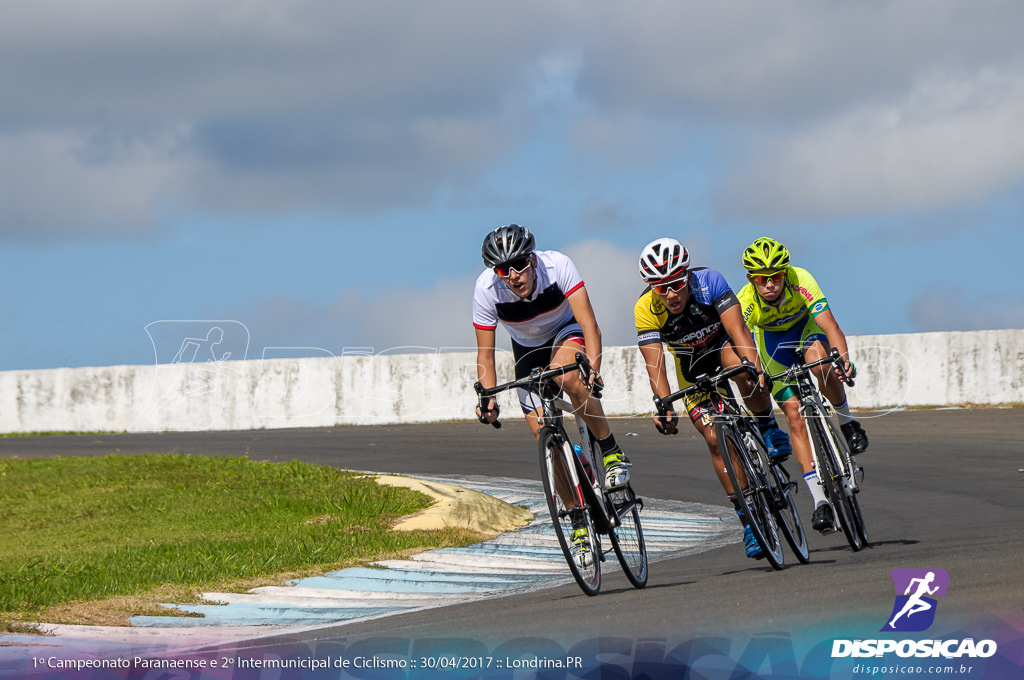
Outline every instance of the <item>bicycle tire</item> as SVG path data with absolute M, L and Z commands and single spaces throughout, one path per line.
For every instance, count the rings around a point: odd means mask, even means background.
M 567 509 L 557 492 L 554 461 L 559 458 L 572 464 L 567 458 L 563 436 L 552 427 L 544 427 L 541 431 L 539 441 L 539 451 L 542 482 L 550 515 L 560 547 L 574 579 L 584 593 L 590 596 L 598 595 L 601 585 L 601 571 L 600 566 L 602 555 L 597 531 L 590 513 L 586 508 L 580 489 L 575 489 L 577 507 L 582 507 L 587 529 L 591 551 L 591 563 L 587 565 L 577 564 L 573 557 L 571 543 L 573 531 L 571 511 Z
M 626 577 L 635 588 L 641 589 L 646 586 L 648 578 L 648 560 L 646 546 L 639 514 L 641 503 L 630 486 L 608 493 L 608 499 L 620 522 L 618 528 L 609 528 L 609 536 L 615 553 Z
M 825 414 L 818 412 L 809 412 L 805 417 L 807 421 L 812 443 L 818 455 L 818 476 L 827 497 L 832 506 L 835 518 L 852 550 L 856 552 L 862 549 L 863 543 L 854 523 L 854 513 L 850 499 L 852 495 L 843 479 L 843 469 L 838 459 L 839 453 L 829 431 L 824 423 Z
M 859 489 L 853 490 L 847 484 L 847 495 L 854 525 L 863 547 L 868 547 L 870 543 L 858 497 Z M 844 436 L 832 419 L 828 419 L 827 423 L 833 439 L 840 448 L 839 452 L 841 456 L 848 475 L 855 475 L 856 471 L 853 467 L 853 459 Z
M 738 504 L 744 525 L 749 526 L 765 557 L 773 569 L 780 570 L 784 565 L 784 555 L 776 521 L 766 494 L 766 483 L 760 471 L 756 470 L 750 462 L 748 449 L 741 435 L 733 425 L 717 422 L 715 428 L 719 449 Z M 742 492 L 744 486 L 740 481 L 740 472 L 747 483 L 748 495 Z
M 779 464 L 772 464 L 769 459 L 767 450 L 760 438 L 754 435 L 750 427 L 745 433 L 748 445 L 755 447 L 763 469 L 767 470 L 767 480 L 772 508 L 777 524 L 796 558 L 801 564 L 810 563 L 809 549 L 805 532 L 791 491 L 795 486 L 786 470 Z

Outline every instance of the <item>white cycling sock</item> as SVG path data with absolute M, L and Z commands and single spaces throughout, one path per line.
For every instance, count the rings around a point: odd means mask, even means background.
M 818 474 L 816 470 L 813 470 L 804 474 L 803 478 L 813 499 L 815 507 L 826 501 L 822 487 L 819 482 Z
M 848 399 L 845 399 L 842 404 L 833 406 L 834 410 L 836 411 L 840 424 L 845 424 L 854 420 L 853 416 L 851 414 L 848 403 Z

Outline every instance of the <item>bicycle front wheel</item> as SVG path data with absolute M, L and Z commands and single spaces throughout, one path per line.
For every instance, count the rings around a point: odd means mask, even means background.
M 776 517 L 778 524 L 792 551 L 800 563 L 807 564 L 810 560 L 807 539 L 794 500 L 792 490 L 795 486 L 785 469 L 780 464 L 772 465 L 769 474 L 769 481 L 773 488 L 772 493 Z
M 759 465 L 755 466 L 751 460 L 752 453 L 748 451 L 746 444 L 733 424 L 715 423 L 715 432 L 725 468 L 733 489 L 744 525 L 749 526 L 757 542 L 771 566 L 777 570 L 782 569 L 784 562 L 783 548 L 778 533 L 778 527 L 767 496 L 767 485 L 762 471 Z
M 597 532 L 584 500 L 579 484 L 573 485 L 566 466 L 574 464 L 575 454 L 565 449 L 568 445 L 560 433 L 550 427 L 544 427 L 540 432 L 539 446 L 541 475 L 547 504 L 558 541 L 574 579 L 586 595 L 593 596 L 599 592 L 601 584 L 600 562 L 602 554 Z M 573 520 L 575 515 L 579 529 L 587 532 L 580 546 L 575 545 L 573 538 L 574 531 Z
M 839 458 L 840 454 L 822 413 L 809 413 L 806 417 L 811 438 L 818 460 L 818 476 L 834 512 L 835 518 L 853 551 L 860 551 L 864 545 L 855 523 L 855 511 L 851 499 L 853 495 L 843 477 L 843 469 Z M 856 512 L 859 514 L 859 506 Z
M 761 462 L 761 469 L 766 470 L 767 494 L 778 526 L 798 561 L 806 565 L 810 560 L 807 539 L 793 496 L 793 490 L 796 486 L 792 481 L 786 469 L 780 464 L 772 464 L 769 460 L 768 453 L 760 437 L 756 435 L 751 427 L 744 430 L 744 437 L 749 448 L 754 451 Z
M 625 488 L 610 492 L 608 496 L 612 508 L 619 519 L 619 526 L 608 531 L 613 549 L 627 578 L 636 589 L 646 587 L 648 576 L 648 558 L 639 513 L 642 503 L 636 496 L 631 487 L 627 485 Z
M 850 478 L 857 473 L 853 465 L 853 461 L 844 436 L 832 419 L 827 419 L 827 424 L 833 440 L 837 446 L 837 452 L 841 457 L 845 490 L 849 508 L 854 527 L 864 548 L 869 546 L 868 534 L 859 502 L 859 487 L 855 487 Z

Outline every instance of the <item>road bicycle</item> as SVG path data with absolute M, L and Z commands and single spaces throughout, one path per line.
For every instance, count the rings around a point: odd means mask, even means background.
M 796 486 L 783 466 L 770 461 L 767 449 L 753 416 L 733 398 L 727 390 L 728 380 L 745 372 L 756 379 L 758 374 L 755 365 L 744 359 L 742 363 L 713 375 L 699 375 L 693 384 L 663 398 L 654 397 L 658 415 L 666 418 L 672 403 L 692 395 L 702 395 L 703 403 L 698 408 L 705 425 L 713 427 L 728 477 L 734 491 L 743 524 L 749 527 L 771 566 L 778 570 L 784 567 L 784 553 L 779 534 L 783 535 L 799 562 L 808 563 L 809 555 L 806 536 L 793 497 Z
M 821 395 L 812 378 L 811 369 L 829 364 L 841 371 L 844 367 L 844 361 L 837 348 L 832 348 L 829 355 L 819 360 L 805 364 L 799 364 L 771 377 L 772 381 L 795 382 L 798 388 L 799 409 L 804 418 L 820 483 L 826 497 L 832 506 L 836 520 L 852 550 L 858 551 L 869 544 L 867 531 L 858 499 L 863 472 L 856 464 L 845 437 L 836 421 L 833 408 Z M 854 382 L 848 379 L 847 384 L 852 387 Z
M 563 412 L 573 412 L 573 406 L 563 398 L 557 378 L 577 370 L 586 382 L 591 372 L 589 361 L 583 353 L 575 353 L 575 363 L 548 369 L 534 369 L 528 377 L 485 389 L 478 381 L 474 386 L 484 411 L 490 398 L 504 391 L 525 388 L 540 395 L 543 418 L 539 438 L 540 467 L 545 496 L 558 541 L 575 580 L 584 593 L 591 596 L 598 594 L 601 586 L 601 565 L 609 551 L 602 544 L 602 536 L 606 536 L 627 578 L 635 588 L 644 588 L 648 578 L 648 557 L 640 518 L 643 502 L 629 485 L 612 491 L 604 488 L 603 461 L 596 440 L 581 417 L 574 417 L 579 434 L 578 443 L 574 443 L 564 425 Z M 580 510 L 586 528 L 590 560 L 575 558 L 573 552 L 573 514 Z M 500 427 L 500 421 L 494 421 L 494 427 Z

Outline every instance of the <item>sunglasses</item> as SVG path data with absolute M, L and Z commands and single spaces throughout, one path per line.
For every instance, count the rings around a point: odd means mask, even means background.
M 766 275 L 751 275 L 751 280 L 758 284 L 763 285 L 770 281 L 776 283 L 780 283 L 786 276 L 786 271 L 779 271 Z
M 494 270 L 497 275 L 502 278 L 509 278 L 513 273 L 522 274 L 531 264 L 531 258 L 526 256 L 515 260 L 495 266 Z
M 683 277 L 676 279 L 655 284 L 651 284 L 651 288 L 659 295 L 665 295 L 669 292 L 677 292 L 686 288 L 688 281 L 688 276 L 683 274 Z

